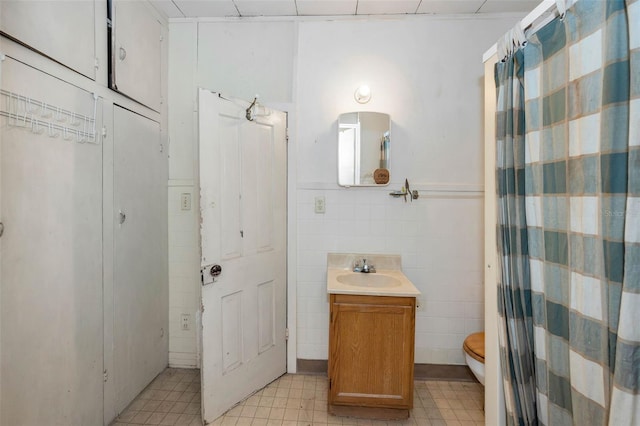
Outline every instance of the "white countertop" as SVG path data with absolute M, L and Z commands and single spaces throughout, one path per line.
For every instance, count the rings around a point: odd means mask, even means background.
M 346 268 L 341 268 L 329 267 L 327 270 L 327 292 L 330 294 L 343 294 L 362 295 L 385 296 L 408 297 L 418 297 L 421 293 L 405 275 L 399 269 L 379 269 L 374 273 L 367 274 L 359 272 L 354 272 L 350 269 Z M 341 275 L 345 274 L 370 275 L 387 275 L 399 281 L 400 285 L 385 287 L 380 287 L 358 286 L 341 283 L 337 278 Z M 366 276 L 362 278 L 366 280 Z

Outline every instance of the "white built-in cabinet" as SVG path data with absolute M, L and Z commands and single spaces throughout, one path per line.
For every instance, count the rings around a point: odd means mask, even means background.
M 168 248 L 167 241 L 168 227 L 167 192 L 168 166 L 167 157 L 161 144 L 159 123 L 118 106 L 113 107 L 114 174 L 114 270 L 113 301 L 114 369 L 113 373 L 116 412 L 121 412 L 168 363 Z
M 161 62 L 162 26 L 149 9 L 149 5 L 144 2 L 127 0 L 113 0 L 111 13 L 112 27 L 111 53 L 112 57 L 112 72 L 111 85 L 114 89 L 154 110 L 159 111 L 161 103 L 161 77 L 160 70 Z
M 50 111 L 45 111 L 39 106 L 43 103 L 93 117 L 94 101 L 92 94 L 6 56 L 1 65 L 1 89 L 32 99 L 34 103 L 12 102 L 3 93 L 0 109 L 17 113 L 17 118 L 0 117 L 0 218 L 5 228 L 0 241 L 0 359 L 0 425 L 97 425 L 102 423 L 103 389 L 103 297 L 102 172 L 103 153 L 101 144 L 78 143 L 74 135 L 68 141 L 60 131 L 57 137 L 49 137 L 48 122 L 59 123 Z M 96 127 L 102 127 L 102 101 L 97 102 Z M 71 127 L 70 116 L 65 116 L 65 126 Z M 40 123 L 33 127 L 34 119 Z
M 88 1 L 43 1 L 1 0 L 0 5 L 0 30 L 8 36 L 40 52 L 58 62 L 85 76 L 95 80 L 96 76 L 96 44 L 95 29 L 96 7 L 100 6 L 100 2 Z
M 0 238 L 0 425 L 108 425 L 168 363 L 168 255 L 167 194 L 168 164 L 166 141 L 166 109 L 161 105 L 166 45 L 160 37 L 167 29 L 146 1 L 115 1 L 119 40 L 128 53 L 116 66 L 117 92 L 109 84 L 107 0 L 63 1 L 0 0 L 0 87 L 32 101 L 12 105 L 7 95 L 1 94 L 0 111 L 15 109 L 21 113 L 21 121 L 0 115 L 0 219 L 5 229 Z M 57 107 L 95 118 L 95 139 L 90 142 L 58 130 L 55 126 L 71 126 L 76 117 L 60 115 Z M 46 111 L 37 110 L 35 99 L 51 107 Z

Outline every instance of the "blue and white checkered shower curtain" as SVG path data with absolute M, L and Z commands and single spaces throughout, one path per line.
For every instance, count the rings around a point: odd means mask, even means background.
M 500 336 L 510 424 L 575 425 L 640 425 L 640 0 L 579 0 L 562 19 L 556 19 L 532 36 L 525 47 L 495 68 L 498 93 L 497 124 L 498 209 L 499 217 L 498 241 L 502 272 L 499 290 L 500 313 L 503 318 Z M 514 90 L 514 81 L 521 85 L 521 92 Z

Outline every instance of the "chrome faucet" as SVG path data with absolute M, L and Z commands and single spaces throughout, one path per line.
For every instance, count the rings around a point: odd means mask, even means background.
M 363 259 L 363 265 L 361 271 L 361 272 L 366 273 L 375 273 L 375 267 L 372 265 L 367 264 L 366 259 Z
M 360 260 L 355 260 L 354 263 L 353 272 L 371 273 L 375 273 L 376 271 L 374 266 L 367 263 L 366 259 L 362 259 L 362 266 L 361 266 Z

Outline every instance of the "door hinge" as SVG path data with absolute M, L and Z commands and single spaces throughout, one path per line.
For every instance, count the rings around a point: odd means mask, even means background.
M 102 128 L 102 136 L 106 138 L 107 134 L 107 128 L 108 127 L 104 126 Z
M 240 230 L 240 235 L 242 239 L 244 236 L 244 231 L 242 230 Z
M 289 141 L 289 129 L 287 128 L 285 130 L 286 140 L 287 144 Z
M 108 378 L 108 371 L 106 368 L 103 372 L 103 381 L 106 382 L 107 382 Z
M 94 67 L 96 70 L 99 69 L 99 58 L 95 57 L 94 60 Z
M 285 330 L 285 340 L 288 341 L 289 339 L 289 330 L 287 327 Z

